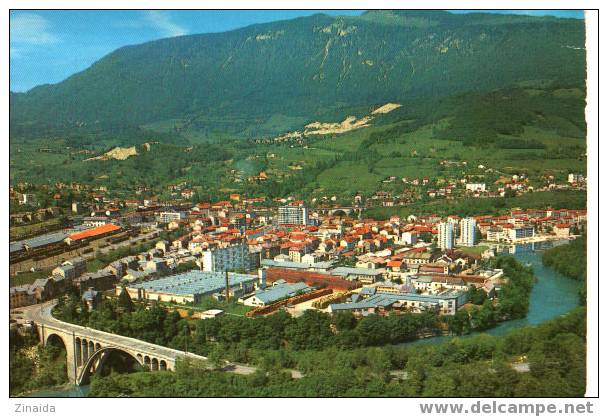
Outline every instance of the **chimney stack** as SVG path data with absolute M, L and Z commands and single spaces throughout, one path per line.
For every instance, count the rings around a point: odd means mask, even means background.
M 259 268 L 258 271 L 258 278 L 259 276 L 258 282 L 260 289 L 265 289 L 266 287 L 266 270 L 262 268 Z
M 226 291 L 225 297 L 226 295 L 226 301 L 228 301 L 230 296 L 229 291 L 230 291 L 229 282 L 229 273 L 227 269 L 225 272 L 226 287 L 225 291 Z

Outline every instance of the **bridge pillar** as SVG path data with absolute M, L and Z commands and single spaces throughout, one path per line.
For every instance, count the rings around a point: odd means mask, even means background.
M 175 364 L 176 362 L 174 358 L 173 360 L 166 361 L 165 364 L 166 370 L 173 371 L 175 370 Z
M 82 342 L 80 338 L 76 337 L 74 339 L 74 350 L 75 366 L 78 367 L 82 365 Z
M 102 336 L 97 341 L 88 339 L 92 332 L 73 330 L 75 327 L 56 325 L 52 322 L 44 324 L 43 319 L 41 323 L 34 323 L 34 329 L 39 337 L 42 346 L 46 346 L 49 342 L 54 343 L 60 339 L 66 349 L 66 358 L 67 376 L 70 382 L 78 385 L 88 382 L 90 375 L 100 373 L 111 352 L 115 350 L 121 351 L 132 356 L 135 361 L 151 371 L 174 371 L 177 358 L 182 357 L 188 358 L 187 353 L 184 357 L 183 352 L 170 353 L 156 356 L 159 352 L 155 352 L 153 347 L 150 351 L 134 349 L 130 343 L 128 338 L 117 346 L 112 346 L 115 336 L 107 340 Z M 206 359 L 206 358 L 193 355 L 196 359 Z
M 75 384 L 77 379 L 77 371 L 75 349 L 75 339 L 72 334 L 71 343 L 66 343 L 66 355 L 67 373 L 69 382 Z

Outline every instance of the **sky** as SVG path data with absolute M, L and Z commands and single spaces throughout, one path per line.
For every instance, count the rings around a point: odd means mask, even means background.
M 69 76 L 85 69 L 104 56 L 118 48 L 161 38 L 200 33 L 221 32 L 253 24 L 287 19 L 319 13 L 334 15 L 360 15 L 362 10 L 258 10 L 242 11 L 236 10 L 214 11 L 144 10 L 117 10 L 111 11 L 89 10 L 33 10 L 21 11 L 15 10 L 10 12 L 10 91 L 26 91 L 37 85 L 60 82 Z M 521 11 L 488 10 L 488 12 L 525 14 L 583 18 L 583 11 L 559 11 L 543 10 Z M 462 10 L 457 13 L 466 13 L 472 11 Z

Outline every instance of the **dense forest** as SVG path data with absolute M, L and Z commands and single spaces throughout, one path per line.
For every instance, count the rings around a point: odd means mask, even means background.
M 485 94 L 473 93 L 443 99 L 425 98 L 410 101 L 387 115 L 379 116 L 370 127 L 333 137 L 307 138 L 305 145 L 275 144 L 256 144 L 241 137 L 221 134 L 205 143 L 176 133 L 180 140 L 152 131 L 137 130 L 132 138 L 129 134 L 113 136 L 104 134 L 96 138 L 94 134 L 57 139 L 40 133 L 40 143 L 11 138 L 11 184 L 23 181 L 38 185 L 74 181 L 105 188 L 112 197 L 130 198 L 144 188 L 143 197 L 174 198 L 167 186 L 183 182 L 196 192 L 193 201 L 226 199 L 234 191 L 253 197 L 262 196 L 272 198 L 289 196 L 309 200 L 334 193 L 342 204 L 352 204 L 353 196 L 358 194 L 369 198 L 379 189 L 399 196 L 404 190 L 400 181 L 383 185 L 382 180 L 388 176 L 405 177 L 424 175 L 437 182 L 434 186 L 440 187 L 440 181 L 476 174 L 490 185 L 499 179 L 499 173 L 527 173 L 534 188 L 546 185 L 545 177 L 552 175 L 560 181 L 570 172 L 584 171 L 585 142 L 584 89 L 554 84 L 547 87 L 505 89 Z M 411 212 L 429 210 L 461 215 L 494 213 L 505 207 L 519 206 L 519 201 L 498 198 L 469 201 L 455 208 L 453 201 L 434 200 L 422 192 L 406 206 L 392 209 Z M 562 193 L 532 193 L 522 205 L 535 207 L 554 206 L 576 208 L 585 206 L 584 192 L 571 200 Z M 134 145 L 138 154 L 124 160 L 89 160 L 118 145 Z M 463 161 L 469 164 L 465 169 L 440 165 L 443 160 Z M 268 180 L 261 182 L 247 180 L 263 171 L 267 174 Z M 493 172 L 475 170 L 478 164 L 492 168 Z M 470 108 L 483 108 L 483 112 L 463 111 Z M 38 197 L 40 201 L 48 201 L 47 193 Z M 513 122 L 502 125 L 498 122 L 505 118 Z M 381 210 L 371 210 L 370 215 L 377 215 Z M 150 142 L 150 146 L 141 146 L 142 141 Z
M 580 281 L 580 286 L 579 293 L 582 304 L 586 303 L 587 271 L 587 236 L 584 235 L 565 245 L 557 246 L 553 248 L 546 250 L 543 254 L 542 260 L 544 265 L 553 268 L 558 272 L 575 280 Z
M 194 363 L 181 363 L 175 372 L 143 372 L 131 374 L 113 374 L 107 377 L 93 379 L 90 395 L 99 397 L 130 396 L 218 397 L 235 396 L 270 397 L 276 396 L 319 397 L 358 397 L 362 396 L 417 397 L 562 397 L 583 396 L 585 392 L 585 369 L 586 309 L 581 308 L 539 326 L 518 329 L 503 337 L 480 335 L 426 346 L 338 349 L 292 351 L 286 349 L 260 351 L 259 370 L 251 375 L 245 376 L 206 369 Z M 294 379 L 285 371 L 289 368 L 299 369 L 304 374 L 303 378 Z M 523 365 L 524 372 L 517 372 L 512 365 Z
M 586 235 L 581 236 L 583 237 L 574 240 L 565 245 L 557 246 L 547 250 L 543 254 L 542 260 L 544 265 L 551 267 L 562 274 L 579 281 L 585 282 L 587 278 L 587 264 L 582 260 L 586 260 L 587 250 L 587 246 Z
M 18 395 L 31 390 L 52 387 L 67 383 L 67 373 L 65 351 L 61 346 L 57 346 L 50 343 L 43 347 L 38 344 L 38 340 L 35 334 L 22 335 L 16 329 L 12 328 L 9 334 L 9 351 L 10 363 L 9 378 L 10 396 Z
M 565 84 L 555 82 L 551 83 L 533 83 L 527 86 L 520 85 L 485 93 L 471 92 L 440 98 L 418 98 L 405 101 L 401 107 L 382 117 L 384 123 L 401 122 L 397 126 L 371 135 L 360 146 L 364 149 L 374 144 L 392 144 L 398 138 L 405 134 L 414 132 L 422 126 L 433 125 L 432 133 L 434 138 L 460 141 L 467 146 L 486 147 L 494 146 L 507 149 L 546 149 L 546 145 L 534 139 L 524 140 L 515 138 L 524 134 L 526 126 L 535 126 L 565 137 L 585 138 L 586 125 L 584 112 L 585 108 L 585 91 L 584 84 Z

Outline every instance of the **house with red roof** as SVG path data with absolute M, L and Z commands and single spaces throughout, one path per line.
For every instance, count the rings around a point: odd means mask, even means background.
M 556 236 L 566 238 L 570 236 L 570 224 L 561 223 L 557 224 L 553 227 L 553 231 Z
M 402 268 L 403 262 L 399 260 L 389 260 L 386 265 L 389 270 L 396 273 L 401 272 L 402 272 Z

